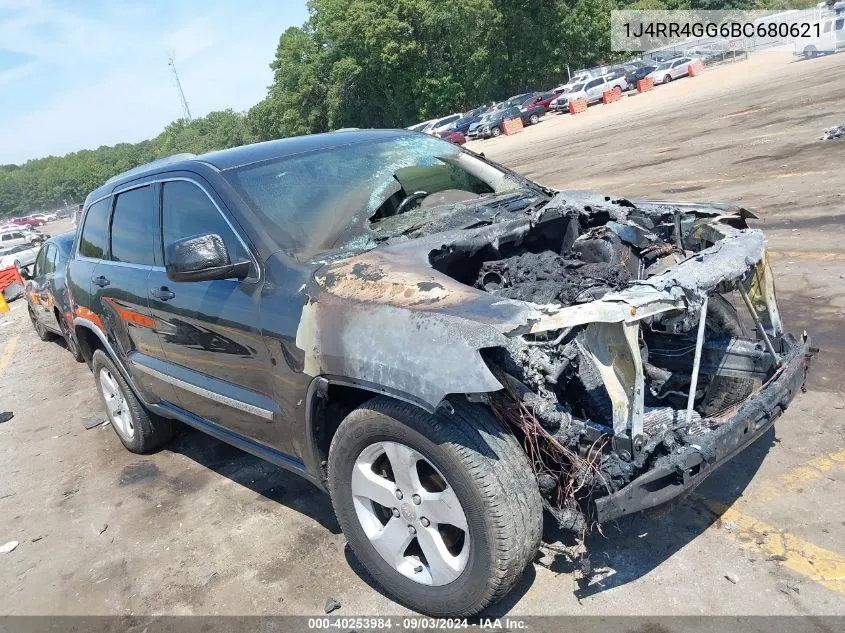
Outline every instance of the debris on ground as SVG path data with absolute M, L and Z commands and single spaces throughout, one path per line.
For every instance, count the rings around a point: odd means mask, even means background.
M 9 541 L 0 547 L 0 553 L 7 553 L 11 552 L 16 549 L 19 543 L 18 541 Z
M 82 418 L 82 423 L 85 429 L 89 430 L 96 427 L 106 423 L 108 421 L 100 417 L 94 416 L 87 416 Z
M 96 529 L 98 535 L 100 535 L 105 532 L 108 528 L 108 523 L 102 523 L 99 528 Z
M 33 542 L 37 542 L 43 539 L 44 537 L 44 535 L 39 535 L 37 536 L 32 538 L 30 542 L 35 543 Z
M 842 137 L 845 137 L 845 124 L 838 126 L 825 130 L 821 139 L 824 140 L 830 140 Z
M 723 524 L 724 529 L 730 533 L 732 533 L 736 531 L 737 530 L 737 526 L 735 522 L 729 521 Z
M 725 573 L 724 578 L 733 584 L 738 584 L 739 579 L 736 575 L 732 574 L 726 574 Z
M 4 423 L 9 421 L 14 418 L 14 413 L 10 411 L 6 411 L 8 412 L 0 412 L 0 423 Z
M 340 608 L 341 607 L 341 603 L 333 598 L 330 597 L 326 599 L 325 606 L 325 613 L 328 614 Z
M 783 562 L 787 560 L 786 556 L 780 555 L 771 555 L 766 558 L 767 561 L 770 561 Z

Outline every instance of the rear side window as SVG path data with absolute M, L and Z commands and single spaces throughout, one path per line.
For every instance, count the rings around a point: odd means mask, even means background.
M 154 200 L 151 186 L 145 186 L 117 194 L 111 226 L 111 260 L 144 265 L 154 265 Z
M 589 82 L 586 87 L 588 89 L 595 87 L 605 82 L 601 79 L 596 79 Z
M 50 274 L 56 272 L 56 261 L 57 249 L 50 243 L 47 247 L 47 251 L 44 262 L 44 267 L 43 274 Z
M 97 259 L 102 259 L 106 257 L 108 245 L 108 219 L 111 202 L 110 196 L 90 206 L 88 210 L 80 239 L 79 254 L 85 257 Z
M 249 255 L 236 235 L 207 194 L 194 183 L 186 181 L 172 181 L 163 183 L 162 204 L 162 227 L 165 261 L 168 247 L 177 240 L 212 233 L 220 235 L 227 248 L 231 261 L 249 259 Z

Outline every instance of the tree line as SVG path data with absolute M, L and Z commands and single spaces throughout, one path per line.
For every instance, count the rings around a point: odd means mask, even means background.
M 567 68 L 573 70 L 619 59 L 620 54 L 610 52 L 610 11 L 615 8 L 667 9 L 690 8 L 765 8 L 788 4 L 788 0 L 580 0 L 308 0 L 309 18 L 301 27 L 291 27 L 281 34 L 272 67 L 274 75 L 265 98 L 245 113 L 222 110 L 192 121 L 180 119 L 168 125 L 157 137 L 134 144 L 125 143 L 27 161 L 24 165 L 0 165 L 0 217 L 58 208 L 79 201 L 109 177 L 150 160 L 181 152 L 200 153 L 260 141 L 349 127 L 401 127 L 525 91 L 553 87 L 567 78 Z

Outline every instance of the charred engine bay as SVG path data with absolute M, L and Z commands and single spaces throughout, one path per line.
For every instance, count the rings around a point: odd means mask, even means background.
M 672 459 L 680 448 L 700 441 L 712 423 L 708 418 L 750 395 L 754 383 L 750 379 L 700 375 L 691 423 L 686 423 L 686 400 L 691 384 L 692 354 L 687 368 L 659 366 L 666 355 L 687 353 L 694 348 L 698 314 L 674 314 L 644 319 L 639 326 L 639 349 L 645 381 L 643 435 L 637 438 L 641 451 L 614 442 L 613 405 L 599 371 L 584 347 L 588 324 L 530 336 L 513 337 L 508 347 L 485 350 L 485 358 L 507 389 L 493 397 L 492 404 L 497 415 L 516 429 L 533 464 L 546 504 L 563 526 L 578 531 L 589 525 L 589 499 L 618 490 L 662 459 Z M 568 306 L 592 302 L 663 271 L 694 254 L 706 244 L 693 242 L 692 227 L 706 215 L 674 209 L 640 211 L 631 202 L 604 198 L 603 205 L 570 203 L 546 210 L 546 217 L 511 233 L 504 232 L 494 241 L 453 244 L 430 255 L 433 267 L 457 280 L 505 299 L 517 299 L 534 304 Z M 706 337 L 743 335 L 731 305 L 716 295 L 715 308 L 708 313 Z M 729 220 L 737 229 L 746 228 L 744 218 L 737 216 Z M 649 347 L 660 348 L 657 359 L 650 362 Z

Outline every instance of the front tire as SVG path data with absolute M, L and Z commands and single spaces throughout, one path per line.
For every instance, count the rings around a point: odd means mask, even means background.
M 490 130 L 492 137 L 497 137 L 501 135 L 501 131 L 499 127 L 495 127 Z
M 92 356 L 92 367 L 97 388 L 107 412 L 111 425 L 124 446 L 130 451 L 136 453 L 146 453 L 158 448 L 173 437 L 174 429 L 172 421 L 160 417 L 148 412 L 136 397 L 111 359 L 102 349 L 97 349 Z
M 350 413 L 340 425 L 331 444 L 328 463 L 328 485 L 337 518 L 356 556 L 382 588 L 399 602 L 415 610 L 436 617 L 472 616 L 506 594 L 516 583 L 538 549 L 542 528 L 542 505 L 536 481 L 526 457 L 516 438 L 483 407 L 463 401 L 453 403 L 454 413 L 429 414 L 416 407 L 386 398 L 376 398 Z
M 671 83 L 672 79 L 672 76 L 670 75 L 666 75 L 664 78 L 662 83 L 666 84 Z
M 533 124 L 537 124 L 539 120 L 539 116 L 536 114 L 532 114 L 529 118 L 529 123 L 533 125 Z

